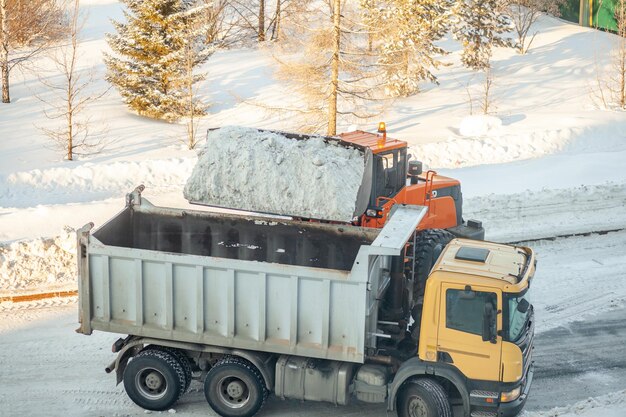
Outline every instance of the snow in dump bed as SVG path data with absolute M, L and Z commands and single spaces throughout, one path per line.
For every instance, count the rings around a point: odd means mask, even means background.
M 350 222 L 354 216 L 358 191 L 364 175 L 364 157 L 359 151 L 325 143 L 320 136 L 305 140 L 291 139 L 279 134 L 241 127 L 224 127 L 210 132 L 205 146 L 184 189 L 185 198 L 193 202 L 200 202 L 208 205 L 301 217 Z

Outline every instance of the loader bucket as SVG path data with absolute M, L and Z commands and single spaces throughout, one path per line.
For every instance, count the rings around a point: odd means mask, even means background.
M 202 151 L 184 190 L 185 198 L 193 204 L 301 218 L 342 222 L 348 223 L 365 212 L 369 203 L 372 184 L 373 159 L 371 150 L 343 141 L 339 138 L 297 134 L 250 128 L 232 127 L 208 130 L 206 145 Z

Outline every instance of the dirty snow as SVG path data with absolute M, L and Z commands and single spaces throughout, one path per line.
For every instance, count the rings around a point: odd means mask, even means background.
M 561 407 L 557 407 L 547 411 L 533 412 L 524 411 L 520 417 L 624 417 L 626 414 L 626 390 L 624 390 L 597 397 L 589 398 L 571 405 Z
M 190 201 L 215 206 L 300 217 L 350 222 L 355 215 L 357 196 L 364 175 L 364 157 L 359 151 L 325 143 L 321 136 L 305 140 L 290 139 L 279 134 L 241 127 L 225 127 L 210 132 L 205 146 L 199 156 L 198 161 L 184 189 L 184 195 Z

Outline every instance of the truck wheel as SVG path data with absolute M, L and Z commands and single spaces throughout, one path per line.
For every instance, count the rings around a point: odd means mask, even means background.
M 397 402 L 398 417 L 452 417 L 452 412 L 448 397 L 441 385 L 434 381 L 429 379 L 417 379 L 407 383 L 399 394 Z
M 445 247 L 454 237 L 450 232 L 439 229 L 428 229 L 419 233 L 416 240 L 416 246 L 414 264 L 414 299 L 416 302 L 419 297 L 423 296 L 426 280 L 432 268 Z
M 185 383 L 183 393 L 187 392 L 188 389 L 192 380 L 192 365 L 190 360 L 184 352 L 178 349 L 171 347 L 156 345 L 148 345 L 141 351 L 152 350 L 156 350 L 165 352 L 170 354 L 178 360 L 182 367 L 184 372 L 185 378 Z
M 186 382 L 183 368 L 179 361 L 170 353 L 154 349 L 149 349 L 142 351 L 129 362 L 124 372 L 123 378 L 125 390 L 130 399 L 142 408 L 157 411 L 167 410 L 182 396 Z
M 261 409 L 269 393 L 266 387 L 261 373 L 249 362 L 243 359 L 235 357 L 228 357 L 221 360 L 210 369 L 205 380 L 204 387 L 205 396 L 210 406 L 220 415 L 226 417 L 252 417 Z

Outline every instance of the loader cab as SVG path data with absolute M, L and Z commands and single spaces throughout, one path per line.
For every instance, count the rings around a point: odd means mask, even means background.
M 372 187 L 370 206 L 375 206 L 377 197 L 393 198 L 406 184 L 407 160 L 407 151 L 406 147 L 373 154 L 374 162 L 373 164 Z
M 403 141 L 387 137 L 385 132 L 379 126 L 379 133 L 373 133 L 359 130 L 338 135 L 342 141 L 361 148 L 369 148 L 373 154 L 372 191 L 370 195 L 370 207 L 377 207 L 377 200 L 379 197 L 392 198 L 405 187 L 406 183 L 407 165 L 407 143 Z

